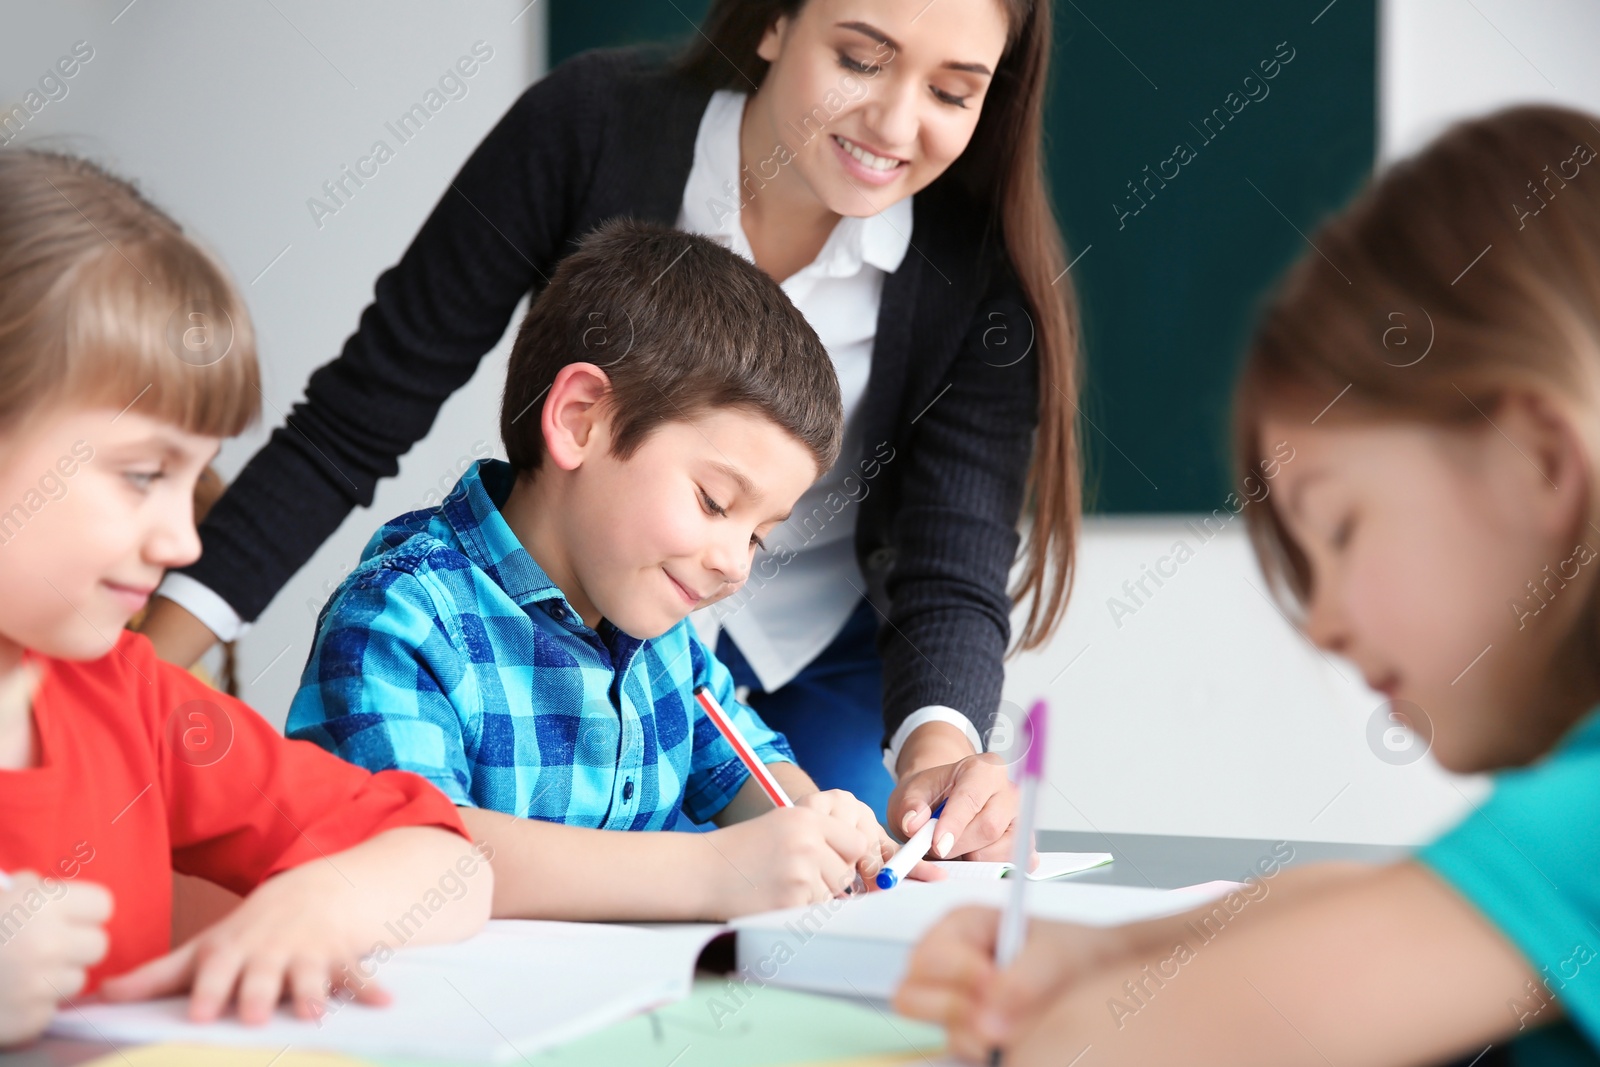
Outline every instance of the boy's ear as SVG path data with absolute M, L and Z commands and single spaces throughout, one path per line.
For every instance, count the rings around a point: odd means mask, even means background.
M 1591 465 L 1586 443 L 1574 424 L 1571 412 L 1540 393 L 1514 392 L 1506 394 L 1494 409 L 1492 434 L 1510 443 L 1516 453 L 1500 455 L 1499 462 L 1523 483 L 1521 497 L 1539 526 L 1549 535 L 1564 540 L 1580 535 L 1589 517 Z
M 603 370 L 591 363 L 568 364 L 559 371 L 546 397 L 541 416 L 541 428 L 547 453 L 554 464 L 562 470 L 575 470 L 595 448 L 608 446 L 608 437 L 604 430 L 605 420 L 601 403 L 609 392 L 609 379 Z

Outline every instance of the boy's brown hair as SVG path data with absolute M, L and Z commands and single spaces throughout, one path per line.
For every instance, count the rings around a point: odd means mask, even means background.
M 60 402 L 100 404 L 161 419 L 193 433 L 221 437 L 236 435 L 257 418 L 261 403 L 254 337 L 247 310 L 225 270 L 131 184 L 80 158 L 35 150 L 0 150 L 0 427 L 11 429 Z
M 722 408 L 742 408 L 770 419 L 810 450 L 820 473 L 832 468 L 842 443 L 842 403 L 836 374 L 821 341 L 776 282 L 758 267 L 708 238 L 623 218 L 596 228 L 562 262 L 521 323 L 510 358 L 501 416 L 501 432 L 511 466 L 521 475 L 538 470 L 544 453 L 539 408 L 557 373 L 568 364 L 587 361 L 608 374 L 613 454 L 627 460 L 658 425 Z
M 1311 235 L 1313 247 L 1286 276 L 1268 303 L 1238 383 L 1235 398 L 1235 454 L 1239 475 L 1252 476 L 1272 461 L 1261 427 L 1268 417 L 1315 422 L 1392 421 L 1482 427 L 1501 397 L 1514 390 L 1537 392 L 1570 411 L 1593 461 L 1600 453 L 1593 414 L 1600 405 L 1600 117 L 1554 106 L 1523 106 L 1459 123 L 1415 156 L 1392 165 L 1346 210 Z M 1303 604 L 1311 595 L 1309 562 L 1272 506 L 1248 509 L 1249 531 L 1265 571 L 1277 591 Z

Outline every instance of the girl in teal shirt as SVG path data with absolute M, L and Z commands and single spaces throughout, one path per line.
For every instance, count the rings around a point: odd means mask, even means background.
M 975 1060 L 1000 1046 L 1008 1065 L 1217 1065 L 1600 1064 L 1600 655 L 1600 164 L 1600 116 L 1529 106 L 1458 125 L 1417 157 L 1394 166 L 1344 214 L 1322 227 L 1270 303 L 1236 391 L 1239 477 L 1273 473 L 1276 492 L 1248 517 L 1262 566 L 1312 642 L 1352 661 L 1385 697 L 1373 750 L 1382 756 L 1385 716 L 1404 721 L 1447 770 L 1498 771 L 1491 794 L 1439 839 L 1392 866 L 1312 865 L 1275 873 L 1216 904 L 1169 919 L 1104 930 L 1037 922 L 1014 965 L 995 970 L 995 912 L 972 908 L 950 915 L 919 947 L 895 1004 L 906 1013 L 946 1024 L 954 1052 Z

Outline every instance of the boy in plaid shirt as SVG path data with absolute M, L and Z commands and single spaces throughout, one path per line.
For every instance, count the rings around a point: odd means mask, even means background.
M 428 777 L 458 805 L 469 831 L 494 847 L 496 917 L 627 920 L 713 919 L 830 899 L 862 875 L 868 883 L 894 847 L 867 806 L 845 791 L 821 791 L 794 763 L 788 743 L 735 698 L 731 675 L 699 639 L 686 616 L 740 588 L 762 536 L 784 521 L 803 491 L 835 462 L 843 414 L 837 380 L 825 348 L 776 283 L 755 266 L 704 237 L 622 220 L 599 229 L 562 263 L 521 324 L 511 357 L 500 423 L 509 461 L 480 460 L 439 507 L 402 515 L 381 528 L 320 616 L 316 640 L 289 715 L 287 731 L 372 770 L 399 768 Z M 690 693 L 707 685 L 797 804 L 776 811 Z M 680 813 L 721 828 L 704 834 L 614 832 L 672 829 Z

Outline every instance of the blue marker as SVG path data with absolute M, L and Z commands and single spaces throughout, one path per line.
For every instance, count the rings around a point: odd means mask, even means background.
M 927 855 L 933 841 L 938 819 L 946 802 L 942 801 L 934 809 L 930 818 L 895 854 L 877 874 L 876 883 L 879 889 L 891 889 L 907 876 L 910 870 Z

